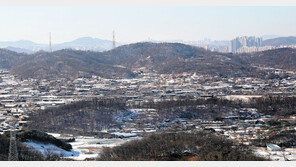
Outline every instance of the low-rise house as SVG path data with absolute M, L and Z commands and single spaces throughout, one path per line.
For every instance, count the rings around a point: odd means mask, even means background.
M 267 150 L 272 151 L 281 151 L 281 147 L 275 144 L 267 144 L 266 147 L 267 145 Z

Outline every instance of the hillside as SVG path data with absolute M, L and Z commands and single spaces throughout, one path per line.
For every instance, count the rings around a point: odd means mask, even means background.
M 25 49 L 14 47 L 9 46 L 4 49 L 6 49 L 14 52 L 21 53 L 33 54 L 34 52 L 30 50 L 26 49 Z
M 20 63 L 16 63 L 11 69 L 12 73 L 16 74 L 24 78 L 54 78 L 58 77 L 75 78 L 81 75 L 85 76 L 98 75 L 104 77 L 114 77 L 123 76 L 132 73 L 127 69 L 120 67 L 113 66 L 110 59 L 98 52 L 84 51 L 64 50 L 61 50 L 50 53 L 48 52 L 39 52 L 31 55 L 23 56 Z
M 195 72 L 203 74 L 209 74 L 226 76 L 243 75 L 251 75 L 257 70 L 247 65 L 244 61 L 232 55 L 224 54 L 221 53 L 208 51 L 201 48 L 195 47 L 188 45 L 177 43 L 139 43 L 127 45 L 122 46 L 110 51 L 102 53 L 111 57 L 114 63 L 130 68 L 135 68 L 144 67 L 152 70 L 159 73 L 174 73 L 191 72 Z
M 17 143 L 18 157 L 20 161 L 51 161 L 60 160 L 60 159 L 59 155 L 55 154 L 54 153 L 49 151 L 50 152 L 43 153 L 39 151 L 41 150 L 36 150 L 26 144 L 25 142 L 34 142 L 46 144 L 51 144 L 56 146 L 64 150 L 70 151 L 72 148 L 71 144 L 69 144 L 50 135 L 46 133 L 34 130 L 26 131 L 21 130 L 16 133 L 17 141 Z M 8 160 L 8 156 L 10 139 L 10 132 L 3 133 L 5 134 L 0 135 L 0 161 L 4 161 Z
M 296 37 L 291 36 L 289 37 L 281 37 L 270 39 L 264 40 L 263 43 L 264 46 L 273 46 L 288 45 L 295 45 L 296 43 Z
M 125 104 L 120 101 L 115 99 L 111 100 L 98 100 L 94 99 L 93 101 L 79 101 L 71 104 L 65 105 L 55 108 L 51 108 L 34 113 L 30 114 L 30 120 L 33 120 L 28 124 L 28 129 L 34 129 L 42 131 L 50 132 L 55 133 L 67 133 L 83 135 L 95 134 L 96 133 L 95 129 L 102 129 L 102 127 L 107 126 L 116 125 L 116 122 L 113 118 L 114 116 L 119 114 L 121 111 L 125 111 Z
M 140 140 L 132 141 L 116 147 L 109 149 L 105 149 L 98 159 L 104 161 L 173 161 L 240 161 L 261 161 L 266 159 L 257 157 L 245 146 L 236 146 L 235 143 L 218 136 L 207 134 L 201 132 L 196 134 L 192 133 L 178 132 L 172 133 L 161 133 L 152 135 L 147 137 Z
M 280 48 L 282 49 L 269 50 L 261 52 L 253 53 L 249 55 L 241 55 L 240 58 L 251 64 L 256 66 L 269 67 L 282 69 L 294 71 L 296 70 L 296 49 L 288 48 Z
M 16 63 L 17 65 L 18 59 L 21 59 L 19 58 L 26 56 L 23 54 L 18 53 L 5 49 L 0 49 L 0 68 L 3 69 L 11 69 Z
M 108 40 L 104 40 L 96 38 L 88 37 L 82 37 L 71 41 L 58 44 L 55 44 L 51 47 L 53 47 L 53 50 L 70 49 L 81 50 L 100 51 L 104 51 L 112 49 L 113 46 L 112 41 Z M 116 46 L 123 45 L 120 43 L 116 43 Z
M 44 159 L 40 153 L 38 151 L 30 149 L 30 148 L 18 141 L 17 140 L 17 145 L 18 155 L 19 155 L 18 157 L 20 161 L 39 161 L 44 160 Z M 1 142 L 0 149 L 0 161 L 6 161 L 8 160 L 9 150 L 10 139 L 9 136 L 5 135 L 0 135 L 0 144 Z
M 271 50 L 249 54 L 228 54 L 208 51 L 200 48 L 178 43 L 146 43 L 137 43 L 128 45 L 124 45 L 112 50 L 103 52 L 81 51 L 67 49 L 51 52 L 38 52 L 34 54 L 22 54 L 3 49 L 0 50 L 0 68 L 10 69 L 12 73 L 24 78 L 55 78 L 60 77 L 71 78 L 75 78 L 79 76 L 87 76 L 96 75 L 108 78 L 135 76 L 133 72 L 139 68 L 144 68 L 148 71 L 167 74 L 189 72 L 210 75 L 229 76 L 227 77 L 240 76 L 247 76 L 264 77 L 266 73 L 253 66 L 259 66 L 280 68 L 290 70 L 296 70 L 296 53 L 295 49 L 279 49 Z
M 25 142 L 32 141 L 56 145 L 56 146 L 68 151 L 70 151 L 72 148 L 71 144 L 69 144 L 65 142 L 55 138 L 55 137 L 46 133 L 39 131 L 35 130 L 31 130 L 29 131 L 19 131 L 16 135 L 17 138 L 20 139 L 21 142 Z

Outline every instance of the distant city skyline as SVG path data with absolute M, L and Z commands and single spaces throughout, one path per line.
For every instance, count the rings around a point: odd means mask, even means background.
M 255 36 L 259 37 L 265 35 L 292 36 L 296 36 L 296 20 L 291 18 L 296 18 L 296 7 L 104 7 L 100 6 L 92 7 L 27 7 L 23 6 L 17 7 L 6 7 L 0 6 L 0 13 L 1 22 L 0 33 L 0 41 L 8 41 L 29 40 L 38 43 L 48 43 L 50 31 L 52 34 L 52 44 L 70 41 L 82 37 L 89 37 L 112 40 L 112 32 L 115 31 L 117 41 L 131 43 L 150 39 L 164 41 L 174 40 L 195 41 L 201 40 L 207 38 L 215 40 L 231 40 L 238 36 Z

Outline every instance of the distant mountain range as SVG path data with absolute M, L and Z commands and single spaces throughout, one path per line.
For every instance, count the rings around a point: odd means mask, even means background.
M 113 45 L 112 46 L 112 41 L 89 37 L 83 37 L 72 41 L 58 44 L 53 44 L 52 46 L 52 50 L 54 51 L 64 49 L 84 50 L 99 51 L 104 51 L 112 49 Z M 25 40 L 20 40 L 22 41 L 13 41 L 15 42 L 10 41 L 4 42 L 0 42 L 0 48 L 6 48 L 6 49 L 20 53 L 24 53 L 31 54 L 42 50 L 45 51 L 49 51 L 49 45 L 47 44 L 40 44 Z M 120 43 L 116 43 L 116 47 L 117 46 L 123 45 Z
M 264 46 L 274 46 L 278 47 L 276 46 L 287 45 L 296 45 L 296 37 L 292 36 L 288 37 L 281 37 L 270 39 L 264 40 L 263 43 Z
M 112 41 L 89 37 L 83 37 L 72 41 L 58 44 L 52 44 L 52 50 L 55 51 L 65 49 L 82 50 L 87 51 L 97 51 L 101 52 L 103 51 L 107 51 L 113 48 Z M 45 51 L 49 51 L 49 44 L 41 44 L 35 43 L 31 41 L 25 40 L 15 41 L 0 42 L 0 48 L 6 48 L 6 49 L 20 53 L 24 53 L 31 54 L 42 50 Z M 222 41 L 213 40 L 207 39 L 196 41 L 171 40 L 169 41 L 159 41 L 150 39 L 143 42 L 162 43 L 168 42 L 173 43 L 181 43 L 189 45 L 198 46 L 208 46 L 216 48 L 227 48 L 230 42 L 226 40 Z M 263 46 L 269 46 L 292 45 L 296 45 L 296 37 L 279 37 L 275 35 L 268 35 L 263 37 Z M 116 46 L 120 46 L 125 43 L 116 43 Z
M 280 37 L 281 36 L 275 35 L 265 35 L 261 36 L 263 41 L 264 40 L 272 39 Z
M 163 74 L 179 74 L 186 72 L 225 77 L 246 76 L 260 77 L 262 78 L 266 77 L 266 72 L 256 67 L 268 67 L 279 68 L 296 71 L 296 50 L 288 48 L 278 49 L 254 53 L 237 54 L 213 52 L 201 48 L 179 43 L 154 43 L 144 42 L 120 46 L 112 50 L 101 52 L 75 50 L 71 49 L 65 49 L 52 52 L 48 52 L 42 51 L 31 54 L 18 53 L 4 49 L 0 49 L 0 68 L 9 69 L 14 74 L 22 78 L 75 78 L 79 76 L 87 76 L 96 75 L 108 78 L 131 78 L 137 75 L 136 69 L 140 69 Z

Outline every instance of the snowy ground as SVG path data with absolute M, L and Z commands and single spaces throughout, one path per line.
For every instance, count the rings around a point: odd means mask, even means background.
M 124 121 L 128 121 L 132 119 L 133 117 L 137 116 L 140 112 L 155 111 L 155 109 L 148 108 L 146 109 L 140 109 L 134 108 L 136 109 L 130 109 L 121 113 L 120 115 L 115 118 L 116 122 L 121 123 Z
M 0 85 L 14 85 L 18 84 L 13 78 L 9 77 L 4 77 L 1 79 L 3 79 L 1 84 L 0 82 Z
M 248 102 L 250 99 L 255 98 L 259 98 L 263 96 L 259 95 L 228 95 L 224 97 L 228 100 L 241 100 L 245 102 Z
M 79 156 L 76 156 L 70 157 L 76 160 L 83 160 L 86 158 L 92 158 L 97 157 L 100 153 L 105 148 L 111 147 L 118 146 L 126 142 L 137 139 L 140 139 L 140 137 L 123 138 L 123 139 L 118 138 L 106 139 L 98 139 L 91 137 L 86 137 L 81 136 L 74 138 L 77 140 L 74 142 L 69 143 L 72 145 L 74 151 L 75 151 L 79 152 Z
M 256 155 L 263 157 L 268 158 L 275 161 L 285 161 L 285 159 L 288 160 L 292 161 L 296 161 L 296 148 L 286 148 L 285 151 L 270 151 L 265 148 L 259 147 L 258 147 L 254 149 Z
M 26 142 L 25 144 L 34 148 L 39 151 L 44 155 L 49 151 L 56 154 L 61 155 L 66 158 L 70 158 L 76 160 L 84 160 L 87 158 L 96 158 L 102 151 L 105 148 L 111 147 L 118 146 L 126 142 L 137 139 L 140 139 L 140 137 L 136 137 L 124 138 L 123 139 L 117 138 L 107 139 L 90 137 L 82 136 L 79 136 L 75 137 L 75 142 L 70 142 L 73 148 L 72 151 L 66 151 L 54 145 L 50 144 L 46 144 L 34 142 Z M 58 134 L 50 134 L 58 138 L 61 136 Z
M 60 156 L 67 157 L 75 157 L 79 156 L 79 152 L 73 151 L 75 150 L 69 151 L 67 151 L 56 146 L 52 144 L 47 144 L 36 142 L 31 141 L 29 142 L 25 142 L 26 145 L 35 149 L 39 151 L 45 156 L 50 153 L 56 154 Z

